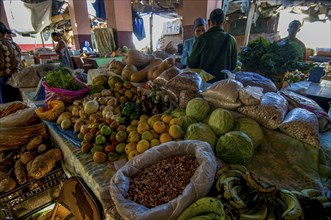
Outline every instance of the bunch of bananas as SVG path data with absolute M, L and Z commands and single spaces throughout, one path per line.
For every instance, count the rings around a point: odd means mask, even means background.
M 277 190 L 275 186 L 265 186 L 253 176 L 245 166 L 239 165 L 229 165 L 221 168 L 216 174 L 216 183 L 215 187 L 219 194 L 217 197 L 225 204 L 225 213 L 229 219 L 287 219 L 299 219 L 303 212 L 299 201 L 293 193 L 287 190 Z
M 302 207 L 304 211 L 303 215 L 305 219 L 331 219 L 331 191 L 328 192 L 330 196 L 327 196 L 327 193 L 323 194 L 319 190 L 311 188 L 309 188 L 299 191 L 294 191 L 296 190 L 291 191 L 297 198 L 302 206 Z
M 202 197 L 193 203 L 187 208 L 182 212 L 178 219 L 179 220 L 225 220 L 225 216 L 223 203 L 218 199 L 213 197 Z

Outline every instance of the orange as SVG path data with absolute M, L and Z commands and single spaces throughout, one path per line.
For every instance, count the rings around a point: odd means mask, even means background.
M 133 143 L 130 143 L 126 144 L 125 149 L 125 153 L 128 154 L 129 154 L 131 151 L 136 150 L 136 145 L 138 144 L 131 142 Z
M 134 151 L 130 151 L 130 153 L 128 155 L 128 160 L 132 159 L 133 157 L 139 155 L 139 152 L 136 150 L 132 150 Z
M 158 115 L 155 115 L 151 116 L 148 120 L 148 125 L 151 127 L 153 127 L 153 125 L 156 121 L 160 121 L 161 119 Z
M 164 132 L 166 128 L 166 124 L 165 126 L 164 122 L 160 121 L 155 121 L 157 122 L 154 122 L 153 126 L 153 130 L 160 134 Z
M 165 132 L 161 134 L 159 138 L 160 142 L 161 143 L 165 143 L 171 141 L 172 141 L 172 139 L 170 135 L 166 132 Z
M 130 123 L 130 125 L 137 126 L 138 124 L 138 120 L 132 120 Z
M 165 124 L 169 124 L 170 122 L 173 118 L 173 117 L 167 114 L 163 114 L 165 115 L 162 115 L 161 119 Z
M 141 115 L 139 119 L 139 121 L 146 121 L 150 118 L 146 115 Z
M 136 147 L 138 152 L 141 153 L 142 153 L 150 148 L 150 143 L 146 140 L 140 140 L 137 144 L 137 145 Z
M 146 123 L 148 122 L 142 122 L 138 124 L 137 129 L 138 133 L 141 134 L 145 131 L 151 130 L 150 129 L 150 128 L 148 124 Z
M 151 141 L 154 137 L 152 133 L 150 132 L 152 131 L 144 131 L 141 135 L 141 139 L 148 140 L 146 141 Z
M 174 118 L 170 120 L 169 125 L 173 125 L 176 124 L 182 126 L 183 125 L 183 121 L 181 119 L 177 118 Z
M 135 143 L 139 141 L 140 139 L 140 134 L 136 131 L 131 131 L 128 136 L 127 141 L 130 142 L 135 142 Z
M 157 146 L 161 144 L 159 140 L 160 139 L 152 139 L 150 142 L 151 147 L 153 147 Z
M 179 139 L 183 138 L 184 134 L 184 132 L 181 126 L 179 125 L 173 124 L 175 125 L 171 125 L 168 132 L 169 132 L 169 135 L 174 139 Z

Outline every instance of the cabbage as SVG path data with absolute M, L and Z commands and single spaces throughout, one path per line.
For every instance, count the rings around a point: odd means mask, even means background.
M 184 139 L 187 140 L 199 140 L 204 141 L 209 143 L 213 150 L 214 151 L 217 140 L 217 137 L 209 126 L 209 125 L 199 122 L 197 123 L 196 123 L 189 125 L 185 133 L 185 135 Z
M 233 164 L 245 164 L 251 160 L 253 156 L 254 152 L 254 147 L 251 139 L 244 132 L 238 131 L 231 131 L 221 136 L 218 140 L 216 147 L 216 156 L 223 160 L 224 161 Z
M 172 111 L 171 111 L 170 115 L 174 117 L 179 118 L 181 116 L 185 116 L 186 115 L 185 110 L 186 109 L 178 108 L 180 107 L 177 108 Z
M 193 98 L 187 103 L 186 110 L 186 115 L 192 117 L 198 121 L 200 122 L 208 115 L 210 107 L 208 102 L 205 100 L 201 98 Z
M 185 130 L 187 129 L 189 125 L 196 123 L 198 122 L 192 117 L 188 116 L 184 115 L 186 116 L 180 116 L 179 118 L 183 123 L 182 128 L 183 126 L 184 131 Z
M 248 135 L 251 139 L 255 148 L 261 144 L 262 144 L 264 139 L 264 135 L 263 131 L 258 123 L 254 120 L 250 118 L 244 117 L 243 117 L 236 120 L 235 119 L 233 131 L 234 130 L 237 131 L 241 131 Z
M 232 129 L 234 120 L 232 114 L 227 110 L 220 108 L 216 108 L 211 114 L 208 121 L 208 124 L 213 130 L 216 135 L 219 136 L 222 134 L 224 134 Z

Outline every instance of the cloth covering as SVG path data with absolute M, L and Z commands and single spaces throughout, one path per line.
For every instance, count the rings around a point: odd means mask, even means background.
M 52 0 L 47 0 L 37 3 L 27 3 L 20 1 L 4 0 L 4 4 L 5 10 L 8 16 L 7 15 L 8 22 L 10 27 L 19 33 L 38 33 L 51 23 L 52 7 Z

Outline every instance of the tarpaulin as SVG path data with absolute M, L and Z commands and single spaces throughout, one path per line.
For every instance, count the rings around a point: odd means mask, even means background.
M 52 7 L 52 0 L 48 0 L 37 3 L 27 3 L 22 1 L 18 1 L 4 0 L 4 5 L 7 16 L 8 22 L 10 27 L 19 33 L 38 33 L 51 23 Z

